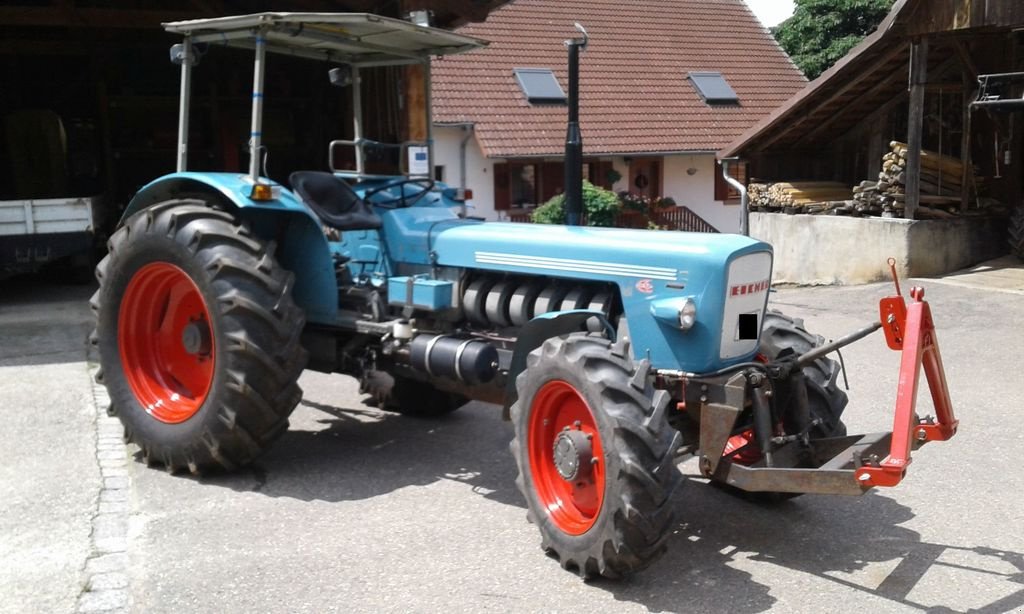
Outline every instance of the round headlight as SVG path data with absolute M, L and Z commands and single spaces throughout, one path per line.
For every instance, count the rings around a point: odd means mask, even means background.
M 697 309 L 694 301 L 688 298 L 685 301 L 679 312 L 679 325 L 682 330 L 689 330 L 695 324 L 696 318 L 696 313 Z

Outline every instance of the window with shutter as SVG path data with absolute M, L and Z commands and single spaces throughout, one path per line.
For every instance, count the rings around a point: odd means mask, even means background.
M 725 180 L 722 174 L 722 164 L 716 160 L 715 167 L 715 190 L 714 199 L 732 204 L 738 203 L 740 196 L 739 192 L 728 184 Z M 747 181 L 747 171 L 748 167 L 747 163 L 738 163 L 732 162 L 729 167 L 730 169 L 730 175 L 736 179 L 742 184 L 746 185 Z
M 495 163 L 493 168 L 494 184 L 494 206 L 496 211 L 506 210 L 510 209 L 511 201 L 509 186 L 509 164 L 505 163 Z

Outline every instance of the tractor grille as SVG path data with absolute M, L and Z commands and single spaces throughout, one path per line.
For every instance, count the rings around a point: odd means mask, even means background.
M 772 256 L 770 252 L 758 252 L 739 257 L 730 263 L 725 292 L 723 323 L 720 350 L 720 358 L 725 360 L 752 353 L 757 347 L 771 280 Z

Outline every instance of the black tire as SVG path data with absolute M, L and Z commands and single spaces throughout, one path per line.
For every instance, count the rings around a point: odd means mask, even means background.
M 467 398 L 458 394 L 438 389 L 426 382 L 399 375 L 375 371 L 363 378 L 361 382 L 361 392 L 370 395 L 373 405 L 384 410 L 416 418 L 432 418 L 446 415 L 460 408 L 468 402 Z
M 1010 215 L 1008 234 L 1008 242 L 1011 254 L 1015 255 L 1019 259 L 1024 260 L 1024 205 L 1020 205 L 1013 210 Z
M 575 570 L 584 578 L 600 575 L 617 579 L 646 567 L 664 553 L 666 540 L 674 527 L 673 493 L 682 480 L 673 460 L 681 441 L 681 435 L 666 422 L 669 393 L 653 390 L 649 362 L 633 363 L 626 343 L 613 344 L 602 336 L 576 334 L 548 340 L 528 356 L 527 369 L 517 377 L 518 399 L 510 410 L 516 436 L 510 446 L 519 470 L 516 484 L 528 503 L 528 519 L 539 526 L 544 550 L 558 559 L 564 568 Z M 554 445 L 558 437 L 546 442 L 547 436 L 531 436 L 531 427 L 561 430 L 560 417 L 546 418 L 559 403 L 545 404 L 545 393 L 552 385 L 567 390 L 581 398 L 593 421 L 593 433 L 604 452 L 594 461 L 596 467 L 603 461 L 603 496 L 582 533 L 564 530 L 566 525 L 544 501 L 545 477 L 555 475 Z M 544 466 L 534 469 L 531 462 L 531 447 Z M 587 464 L 581 456 L 579 467 Z M 601 491 L 595 480 L 594 491 Z
M 101 286 L 90 302 L 98 322 L 93 342 L 98 346 L 104 383 L 111 399 L 110 414 L 118 417 L 124 425 L 126 441 L 138 444 L 148 464 L 162 464 L 170 473 L 186 468 L 195 475 L 208 470 L 232 470 L 251 461 L 288 428 L 288 417 L 302 396 L 297 380 L 308 358 L 299 340 L 305 316 L 290 298 L 295 277 L 276 263 L 272 247 L 253 235 L 246 225 L 227 212 L 214 209 L 200 199 L 165 201 L 132 216 L 109 238 L 109 252 L 95 270 Z M 186 276 L 205 305 L 211 342 L 208 393 L 196 400 L 197 408 L 178 423 L 157 419 L 143 407 L 122 363 L 121 305 L 127 291 L 142 297 L 141 291 L 129 289 L 129 284 L 143 267 L 172 265 Z M 154 356 L 165 351 L 154 342 Z M 130 334 L 122 342 L 131 345 Z
M 837 380 L 841 370 L 839 363 L 823 356 L 803 369 L 806 380 L 811 417 L 820 419 L 822 423 L 813 429 L 811 435 L 816 438 L 845 436 L 847 430 L 840 417 L 848 402 L 847 394 L 839 388 Z M 769 310 L 765 315 L 762 334 L 761 352 L 771 359 L 775 359 L 785 354 L 802 354 L 826 343 L 823 337 L 809 333 L 800 319 L 796 319 L 774 310 Z M 785 404 L 787 391 L 780 390 L 776 401 Z
M 811 429 L 811 438 L 841 437 L 847 435 L 846 427 L 840 417 L 847 404 L 848 398 L 845 392 L 838 387 L 837 379 L 841 369 L 837 362 L 823 357 L 803 368 L 807 388 L 809 408 L 812 418 L 820 419 L 821 423 Z M 799 355 L 823 344 L 825 340 L 820 336 L 809 333 L 804 327 L 803 321 L 770 309 L 765 316 L 762 333 L 761 353 L 772 360 L 784 355 L 793 354 Z M 762 492 L 747 492 L 724 483 L 713 480 L 711 484 L 733 495 L 754 503 L 772 504 L 798 497 L 802 493 Z M 785 405 L 789 403 L 789 390 L 778 385 L 775 391 L 775 402 Z

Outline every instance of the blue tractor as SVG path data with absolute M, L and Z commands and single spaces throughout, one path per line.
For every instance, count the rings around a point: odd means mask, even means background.
M 364 14 L 262 14 L 165 24 L 185 40 L 171 49 L 182 75 L 178 170 L 143 187 L 131 201 L 96 273 L 101 286 L 92 301 L 103 381 L 127 435 L 148 461 L 172 472 L 231 470 L 249 463 L 287 429 L 289 415 L 303 395 L 296 381 L 304 368 L 350 375 L 382 409 L 420 417 L 439 416 L 474 398 L 502 405 L 515 430 L 511 449 L 519 470 L 518 484 L 546 550 L 583 576 L 619 577 L 642 568 L 661 555 L 673 526 L 672 496 L 682 477 L 676 466 L 681 454 L 697 454 L 705 477 L 728 488 L 782 497 L 806 492 L 852 494 L 900 481 L 912 447 L 951 436 L 955 428 L 926 302 L 883 301 L 882 320 L 832 344 L 806 332 L 801 322 L 767 309 L 773 258 L 771 246 L 745 236 L 483 222 L 466 216 L 462 192 L 431 180 L 431 142 L 393 144 L 405 173 L 381 177 L 367 172 L 365 153 L 380 144 L 362 134 L 361 68 L 418 63 L 428 75 L 430 57 L 476 49 L 483 41 L 403 21 Z M 331 81 L 352 92 L 353 139 L 332 142 L 327 171 L 295 172 L 286 187 L 266 178 L 261 145 L 264 66 L 271 52 L 327 61 Z M 255 50 L 249 173 L 187 171 L 191 73 L 200 50 L 217 44 Z M 902 394 L 893 433 L 848 437 L 840 417 L 848 398 L 836 385 L 839 366 L 825 354 L 880 328 L 913 368 L 913 386 L 922 360 L 937 403 L 938 420 L 917 420 L 911 394 Z M 338 149 L 352 153 L 353 168 L 340 168 Z

